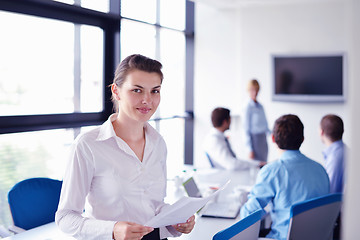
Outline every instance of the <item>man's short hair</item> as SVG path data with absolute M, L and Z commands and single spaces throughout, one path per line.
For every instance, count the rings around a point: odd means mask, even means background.
M 230 110 L 226 108 L 218 107 L 213 110 L 211 116 L 212 123 L 214 127 L 219 127 L 223 124 L 224 120 L 229 120 L 230 118 Z
M 332 114 L 327 114 L 329 115 L 325 115 L 321 120 L 320 125 L 321 128 L 324 132 L 325 136 L 329 138 L 332 142 L 336 141 L 341 140 L 344 132 L 344 125 L 342 120 L 339 116 Z
M 273 130 L 273 134 L 275 142 L 280 149 L 289 150 L 299 150 L 300 147 L 304 139 L 304 126 L 300 119 L 296 115 L 288 114 L 289 115 L 284 115 L 277 119 L 275 122 Z

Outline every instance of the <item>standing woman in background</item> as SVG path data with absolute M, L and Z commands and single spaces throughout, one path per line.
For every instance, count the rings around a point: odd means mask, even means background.
M 112 114 L 107 121 L 98 127 L 77 137 L 72 147 L 70 157 L 63 180 L 61 195 L 58 210 L 56 214 L 56 223 L 62 231 L 78 239 L 91 240 L 99 239 L 109 240 L 113 239 L 118 240 L 133 239 L 156 240 L 182 235 L 180 233 L 189 233 L 194 227 L 194 215 L 185 223 L 155 229 L 144 226 L 146 222 L 159 213 L 164 205 L 164 198 L 166 194 L 166 159 L 167 151 L 165 142 L 158 132 L 150 126 L 147 122 L 155 112 L 160 102 L 160 92 L 163 76 L 161 70 L 162 66 L 160 62 L 148 58 L 141 55 L 131 55 L 124 59 L 116 69 L 114 81 L 111 87 L 113 104 L 116 108 L 116 113 Z
M 257 80 L 255 79 L 249 81 L 248 86 L 248 91 L 250 98 L 245 108 L 244 119 L 245 140 L 246 146 L 249 152 L 249 158 L 258 160 L 267 162 L 268 150 L 267 137 L 267 133 L 270 133 L 266 117 L 263 106 L 257 101 L 257 96 L 260 90 L 260 86 Z

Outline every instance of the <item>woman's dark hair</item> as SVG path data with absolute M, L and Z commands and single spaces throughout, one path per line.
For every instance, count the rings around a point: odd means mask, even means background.
M 220 127 L 222 124 L 224 120 L 229 120 L 230 118 L 230 111 L 229 109 L 218 107 L 220 108 L 215 108 L 212 112 L 211 117 L 212 123 L 214 127 Z
M 332 114 L 327 114 L 329 115 L 325 115 L 321 120 L 320 125 L 321 128 L 324 132 L 325 136 L 327 136 L 332 142 L 336 141 L 341 140 L 344 132 L 344 125 L 342 120 L 339 116 Z
M 120 64 L 117 67 L 113 81 L 113 82 L 117 87 L 121 87 L 123 84 L 127 76 L 131 71 L 138 70 L 150 73 L 156 72 L 160 77 L 161 81 L 161 84 L 163 79 L 163 74 L 161 70 L 162 69 L 162 65 L 159 61 L 152 59 L 149 58 L 139 54 L 134 54 L 129 56 L 122 60 Z M 114 109 L 117 110 L 117 102 L 114 96 L 112 96 L 112 101 L 114 105 Z
M 289 150 L 298 150 L 300 147 L 304 139 L 304 126 L 300 119 L 296 115 L 288 114 L 289 115 L 284 115 L 277 119 L 275 122 L 273 130 L 273 135 L 276 143 L 280 149 Z

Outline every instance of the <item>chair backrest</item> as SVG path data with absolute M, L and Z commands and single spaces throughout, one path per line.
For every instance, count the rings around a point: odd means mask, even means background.
M 13 186 L 8 195 L 8 200 L 15 227 L 16 226 L 26 230 L 46 224 L 54 221 L 59 201 L 62 183 L 61 181 L 47 178 L 30 178 L 22 181 Z
M 242 219 L 236 223 L 229 227 L 217 233 L 213 236 L 213 240 L 235 240 L 239 239 L 253 240 L 257 240 L 258 238 L 260 227 L 260 222 L 261 218 L 265 215 L 265 211 L 261 209 L 262 210 L 257 210 L 257 211 Z
M 214 168 L 215 167 L 212 160 L 211 159 L 211 158 L 207 152 L 205 152 L 205 154 L 212 168 Z
M 290 221 L 288 235 L 287 239 L 290 240 L 332 240 L 334 227 L 336 220 L 340 213 L 342 200 L 342 193 L 337 193 L 335 194 L 331 194 L 316 198 L 308 200 L 295 204 L 291 207 L 290 214 Z

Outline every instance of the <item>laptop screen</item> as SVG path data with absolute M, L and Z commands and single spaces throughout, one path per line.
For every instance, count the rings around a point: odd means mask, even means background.
M 191 177 L 183 183 L 184 188 L 188 195 L 188 196 L 193 197 L 202 197 L 202 196 L 199 189 L 198 188 L 193 178 L 194 177 Z

